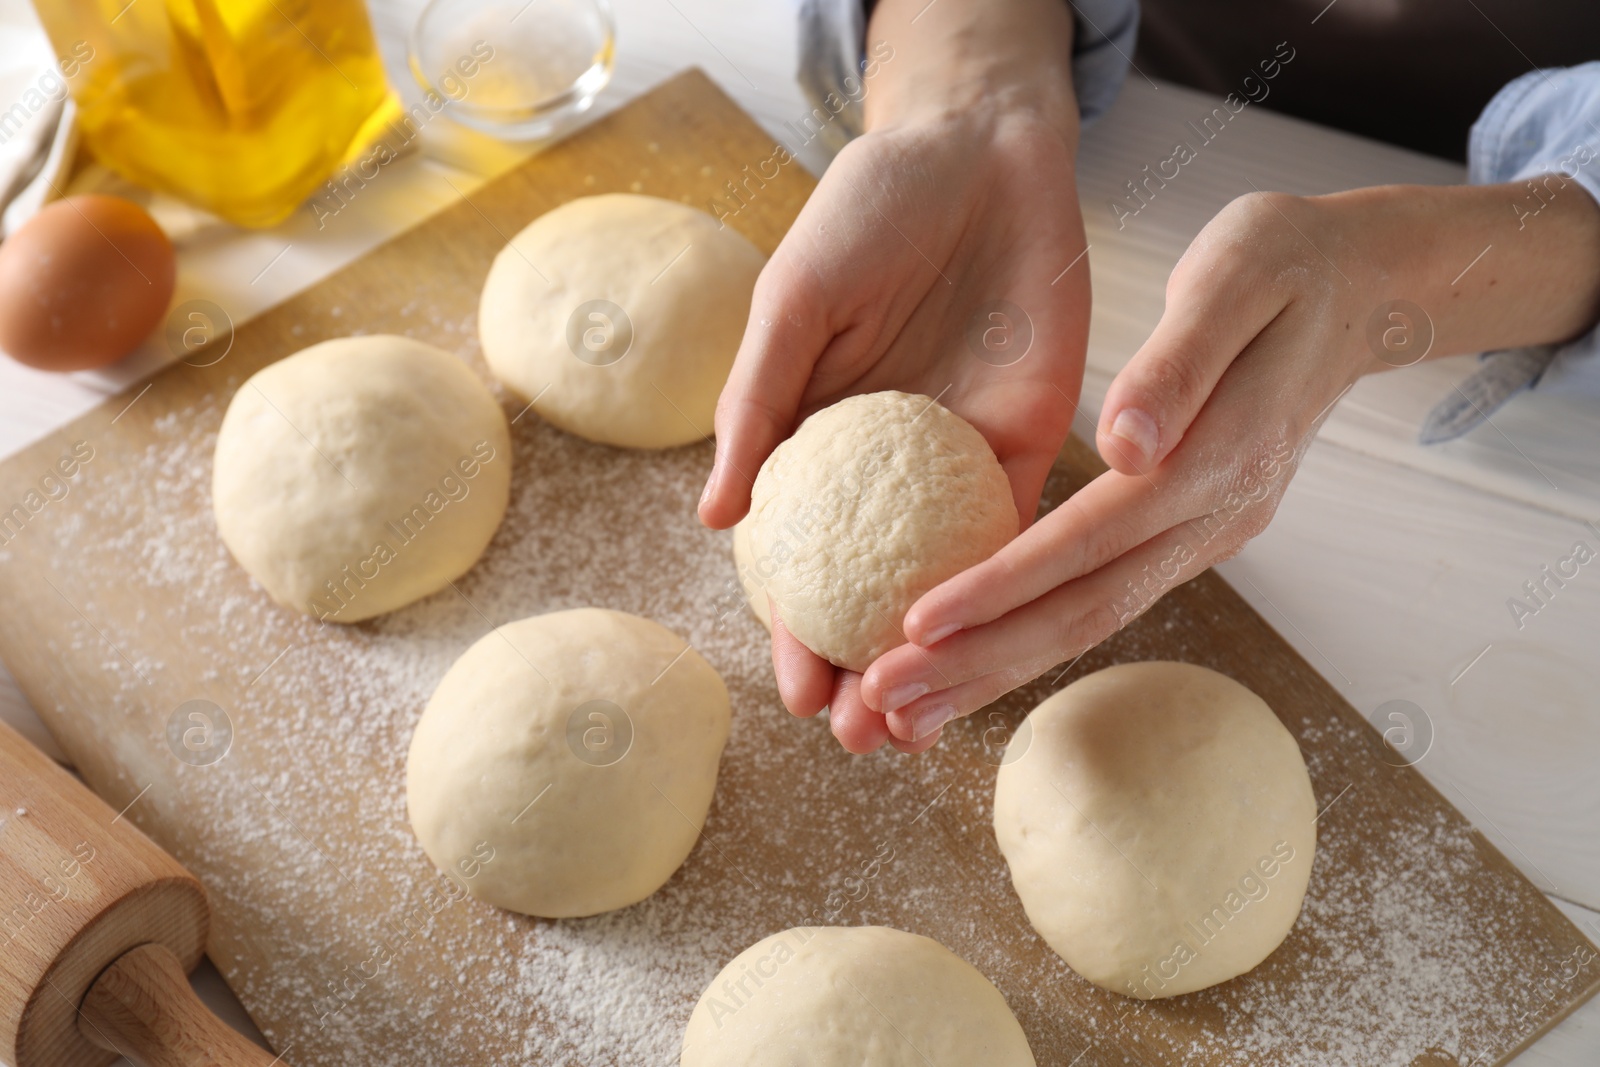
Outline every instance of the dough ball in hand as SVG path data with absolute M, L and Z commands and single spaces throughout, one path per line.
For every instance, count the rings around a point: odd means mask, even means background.
M 1035 1062 L 1024 1034 L 1001 994 L 979 971 L 932 939 L 884 927 L 800 927 L 770 936 L 740 953 L 713 980 L 693 1010 L 684 1038 L 680 1067 L 862 1067 L 1033 1067 Z
M 632 448 L 665 448 L 701 440 L 712 435 L 715 405 L 742 338 L 755 281 L 766 259 L 746 238 L 705 213 L 682 204 L 647 196 L 613 194 L 576 199 L 544 214 L 518 233 L 494 260 L 482 292 L 478 322 L 484 354 L 494 374 L 554 426 L 596 442 Z
M 512 458 L 506 418 L 490 391 L 460 359 L 431 345 L 399 336 L 375 335 L 332 340 L 310 347 L 256 372 L 236 392 L 221 423 L 214 454 L 213 507 L 221 538 L 238 562 L 277 602 L 324 620 L 349 623 L 381 615 L 436 592 L 471 568 L 489 543 L 507 508 Z
M 761 561 L 756 558 L 750 539 L 750 522 L 748 518 L 736 524 L 732 529 L 732 553 L 743 597 L 752 614 L 770 633 L 771 627 L 771 608 L 765 586 L 765 575 L 761 568 Z
M 786 628 L 806 647 L 837 666 L 860 672 L 886 651 L 906 642 L 901 629 L 905 613 L 926 591 L 991 556 L 1019 533 L 1018 515 L 1007 476 L 983 436 L 967 422 L 926 396 L 889 391 L 852 396 L 812 415 L 764 463 L 754 482 L 748 534 L 754 561 L 766 577 L 766 593 Z
M 442 870 L 456 874 L 475 897 L 512 911 L 552 918 L 586 916 L 631 905 L 653 894 L 687 858 L 706 819 L 730 725 L 729 695 L 718 673 L 680 637 L 648 619 L 587 607 L 526 618 L 491 631 L 467 650 L 440 681 L 415 730 L 407 761 L 407 802 L 412 826 L 429 858 Z
M 1298 744 L 1266 704 L 1246 687 L 1216 672 L 1183 663 L 1143 662 L 1119 665 L 1084 677 L 1042 702 L 1019 729 L 996 780 L 995 833 L 1028 917 L 1041 936 L 1078 974 L 1107 989 L 1142 999 L 1176 996 L 1229 980 L 1254 968 L 1284 940 L 1300 913 L 1313 864 L 1317 806 Z

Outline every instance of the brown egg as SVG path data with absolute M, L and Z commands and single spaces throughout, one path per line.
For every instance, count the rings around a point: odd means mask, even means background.
M 103 195 L 81 195 L 50 203 L 0 245 L 0 349 L 26 365 L 46 370 L 67 371 L 105 366 L 134 349 L 162 321 L 174 288 L 177 261 L 170 241 L 146 211 L 126 199 Z

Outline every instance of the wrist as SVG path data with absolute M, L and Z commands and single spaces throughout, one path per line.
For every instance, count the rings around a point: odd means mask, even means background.
M 984 121 L 1015 113 L 1050 127 L 1076 149 L 1079 121 L 1071 77 L 1072 21 L 1069 7 L 1057 0 L 946 0 L 929 6 L 925 0 L 880 0 L 868 29 L 867 55 L 881 63 L 881 77 L 863 103 L 866 130 L 940 122 L 968 115 Z

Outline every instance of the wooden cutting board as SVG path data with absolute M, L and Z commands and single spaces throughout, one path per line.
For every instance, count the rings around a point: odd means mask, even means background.
M 1007 996 L 1043 1065 L 1500 1064 L 1600 987 L 1594 947 L 1310 668 L 1214 574 L 1189 583 L 1099 649 L 948 730 L 944 743 L 923 757 L 845 755 L 818 721 L 794 721 L 778 705 L 761 628 L 739 603 L 726 535 L 703 530 L 692 514 L 711 446 L 644 454 L 597 447 L 555 431 L 530 412 L 516 418 L 512 509 L 485 557 L 453 590 L 360 627 L 322 626 L 269 604 L 219 544 L 209 509 L 210 452 L 227 399 L 249 373 L 310 343 L 354 332 L 402 332 L 442 345 L 483 371 L 475 336 L 477 294 L 494 253 L 528 220 L 574 196 L 631 189 L 703 206 L 773 156 L 773 142 L 699 73 L 687 72 L 240 329 L 225 359 L 207 368 L 178 364 L 0 465 L 0 508 L 22 507 L 0 535 L 0 654 L 92 787 L 205 881 L 215 906 L 210 955 L 287 1062 L 311 1065 L 671 1064 L 692 1002 L 724 962 L 759 937 L 804 922 L 887 924 L 935 937 L 982 969 Z M 1140 1004 L 1079 980 L 1029 929 L 989 829 L 994 768 L 1016 722 L 1050 690 L 1113 662 L 1182 659 L 1226 672 L 1264 697 L 1301 742 L 1323 812 L 1308 905 L 1285 945 L 1249 976 L 1193 996 Z M 534 613 L 590 604 L 645 614 L 681 633 L 725 675 L 736 716 L 706 834 L 671 883 L 642 905 L 590 920 L 551 922 L 511 915 L 465 898 L 425 860 L 406 823 L 403 784 L 405 746 L 430 690 L 456 655 L 492 627 Z M 751 184 L 731 224 L 770 253 L 814 185 L 796 166 Z M 1071 441 L 1045 494 L 1052 507 L 1102 468 L 1085 446 Z

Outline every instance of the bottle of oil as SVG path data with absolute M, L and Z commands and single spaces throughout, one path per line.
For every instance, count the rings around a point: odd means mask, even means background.
M 136 183 L 168 192 L 243 226 L 268 226 L 284 218 L 338 168 L 364 149 L 401 110 L 388 86 L 363 0 L 35 0 L 36 9 L 57 53 L 78 106 L 81 131 L 86 145 L 100 161 Z

